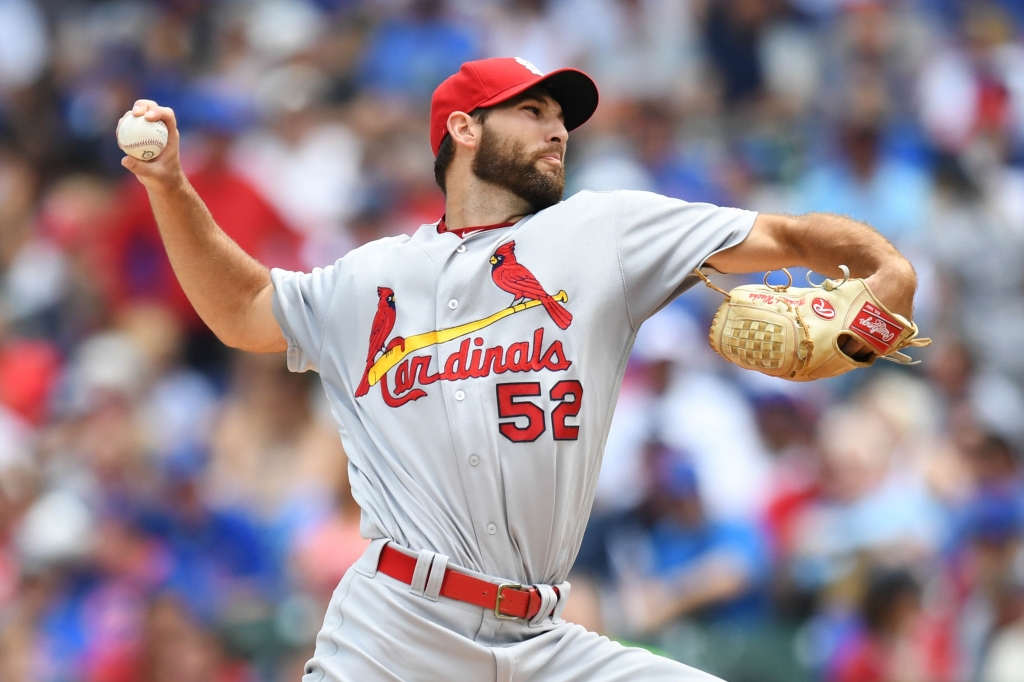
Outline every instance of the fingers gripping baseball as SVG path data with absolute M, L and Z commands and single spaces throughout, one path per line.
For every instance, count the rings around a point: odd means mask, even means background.
M 152 100 L 138 100 L 128 112 L 118 122 L 116 133 L 119 146 L 128 156 L 122 159 L 122 165 L 133 173 L 147 187 L 154 188 L 174 183 L 180 177 L 179 140 L 175 115 L 171 108 L 160 106 Z

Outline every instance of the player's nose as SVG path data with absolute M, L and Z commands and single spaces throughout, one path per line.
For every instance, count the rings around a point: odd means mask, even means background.
M 547 143 L 564 144 L 567 140 L 568 136 L 568 132 L 561 118 L 555 118 L 549 128 L 546 140 Z

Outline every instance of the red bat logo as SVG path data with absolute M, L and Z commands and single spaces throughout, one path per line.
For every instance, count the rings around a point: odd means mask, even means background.
M 558 302 L 549 295 L 529 270 L 523 265 L 517 262 L 514 251 L 516 241 L 511 241 L 500 246 L 489 260 L 492 265 L 492 279 L 499 288 L 513 295 L 512 306 L 521 299 L 539 300 L 556 325 L 562 329 L 568 328 L 572 321 L 572 315 Z
M 397 345 L 404 345 L 404 338 L 396 337 L 385 348 L 385 343 L 395 324 L 397 311 L 396 310 L 394 292 L 388 287 L 378 287 L 378 307 L 371 328 L 366 366 L 363 376 L 355 393 L 355 397 L 360 397 L 367 394 L 370 388 L 368 375 L 378 352 L 386 352 Z

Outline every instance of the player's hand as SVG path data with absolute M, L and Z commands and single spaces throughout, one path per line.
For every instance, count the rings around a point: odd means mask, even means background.
M 913 320 L 913 299 L 916 288 L 916 276 L 909 266 L 897 274 L 880 270 L 864 280 L 871 290 L 877 297 L 890 311 L 900 314 L 908 320 Z M 874 348 L 849 335 L 840 345 L 840 350 L 847 355 L 859 361 L 864 361 L 874 352 Z
M 171 108 L 159 106 L 155 101 L 142 99 L 135 102 L 132 109 L 125 114 L 122 121 L 129 116 L 141 116 L 150 121 L 161 121 L 167 126 L 168 136 L 166 146 L 156 158 L 150 161 L 143 161 L 126 155 L 120 163 L 133 173 L 148 189 L 159 190 L 171 189 L 179 185 L 184 177 L 180 164 L 179 147 L 179 135 L 176 124 L 175 114 Z

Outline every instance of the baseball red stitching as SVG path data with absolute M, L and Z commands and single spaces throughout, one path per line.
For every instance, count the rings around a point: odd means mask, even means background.
M 148 139 L 140 141 L 122 146 L 123 149 L 132 148 L 140 146 L 152 144 L 163 147 L 166 143 L 166 140 Z

